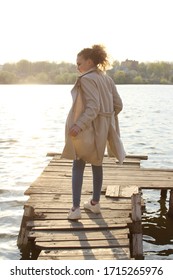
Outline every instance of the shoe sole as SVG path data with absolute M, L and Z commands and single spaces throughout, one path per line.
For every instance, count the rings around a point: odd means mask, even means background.
M 73 218 L 69 218 L 69 217 L 66 219 L 71 220 L 77 220 L 81 219 L 81 217 Z
M 95 214 L 100 214 L 102 212 L 100 211 L 94 211 L 90 208 L 88 208 L 84 206 L 85 211 L 86 210 L 90 210 L 89 211 Z

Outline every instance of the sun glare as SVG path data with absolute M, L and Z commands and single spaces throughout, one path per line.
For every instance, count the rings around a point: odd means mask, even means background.
M 44 108 L 45 104 L 44 103 L 44 99 L 42 99 L 39 93 L 37 95 L 36 93 L 32 94 L 32 93 L 28 94 L 28 91 L 30 91 L 30 86 L 21 86 L 20 89 L 20 95 L 19 92 L 13 93 L 8 101 L 8 106 L 5 108 L 8 108 L 8 112 L 10 112 L 12 125 L 15 127 L 16 132 L 20 133 L 22 138 L 24 137 L 24 138 L 29 136 L 33 137 L 41 134 L 42 127 L 44 126 Z

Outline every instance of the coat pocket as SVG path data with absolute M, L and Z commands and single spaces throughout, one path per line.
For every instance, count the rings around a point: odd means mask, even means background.
M 94 129 L 92 125 L 87 128 L 79 133 L 76 137 L 73 137 L 73 141 L 72 139 L 75 148 L 76 154 L 79 158 L 83 159 L 88 161 L 91 157 L 92 158 L 96 151 L 95 140 Z

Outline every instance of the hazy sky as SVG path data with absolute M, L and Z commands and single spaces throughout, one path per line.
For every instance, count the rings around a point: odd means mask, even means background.
M 126 59 L 130 59 L 142 61 L 173 61 L 173 40 L 172 29 L 173 25 L 172 6 L 173 0 L 78 0 L 0 0 L 0 64 L 7 62 L 16 62 L 22 59 L 26 59 L 32 61 L 53 61 L 58 62 L 65 61 L 75 63 L 76 55 L 82 48 L 91 46 L 94 44 L 104 44 L 113 59 L 121 61 Z

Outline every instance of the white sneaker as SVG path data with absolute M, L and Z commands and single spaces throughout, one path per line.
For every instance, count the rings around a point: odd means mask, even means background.
M 91 211 L 92 212 L 97 214 L 101 212 L 100 209 L 100 204 L 98 203 L 94 205 L 91 204 L 91 200 L 89 201 L 84 203 L 84 208 Z
M 74 211 L 71 209 L 68 214 L 67 218 L 71 220 L 77 220 L 81 218 L 81 212 L 80 208 L 76 208 Z

